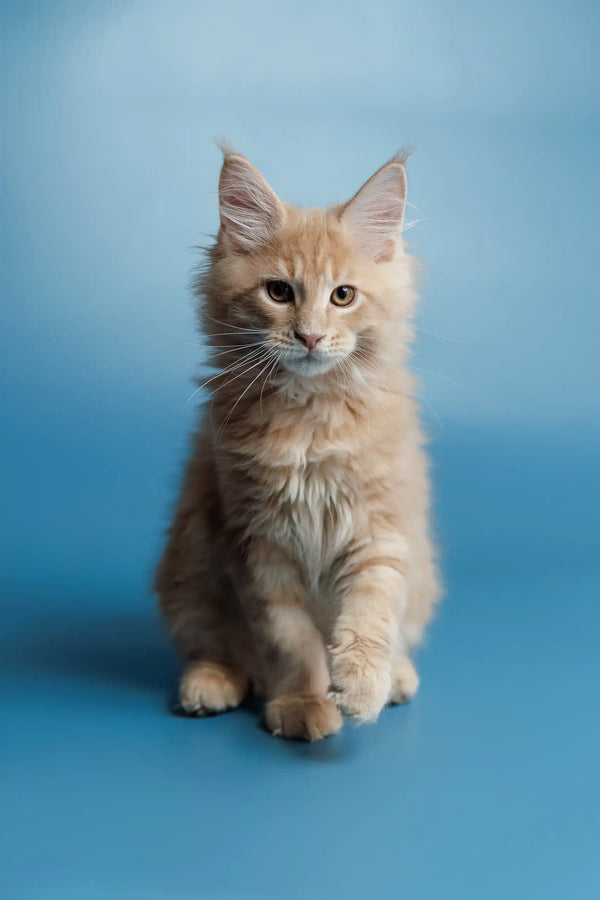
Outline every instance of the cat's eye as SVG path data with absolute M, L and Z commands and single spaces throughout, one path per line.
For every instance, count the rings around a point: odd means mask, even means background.
M 346 285 L 340 285 L 334 289 L 330 297 L 331 302 L 335 305 L 342 307 L 349 306 L 355 298 L 356 292 L 353 287 Z
M 288 303 L 294 301 L 294 291 L 290 284 L 282 280 L 271 280 L 266 282 L 266 289 L 271 299 L 278 303 Z

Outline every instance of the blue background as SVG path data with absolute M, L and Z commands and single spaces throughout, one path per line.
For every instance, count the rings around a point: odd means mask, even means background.
M 2 553 L 1 633 L 2 697 L 0 893 L 5 898 L 338 897 L 591 899 L 600 896 L 598 743 L 599 635 L 599 309 L 597 281 L 600 6 L 591 2 L 332 2 L 5 2 L 0 6 L 0 141 Z M 264 734 L 252 709 L 201 722 L 168 715 L 178 664 L 162 632 L 148 589 L 195 413 L 187 402 L 200 357 L 187 284 L 201 245 L 217 227 L 216 188 L 220 155 L 211 140 L 224 135 L 256 163 L 284 198 L 307 205 L 343 200 L 403 142 L 417 145 L 409 165 L 410 241 L 426 263 L 418 348 L 415 357 L 435 464 L 436 513 L 447 583 L 446 601 L 419 659 L 423 688 L 411 707 L 385 711 L 378 723 L 311 746 L 278 742 Z

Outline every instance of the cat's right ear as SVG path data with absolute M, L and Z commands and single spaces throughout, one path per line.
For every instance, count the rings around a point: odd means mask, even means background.
M 234 252 L 247 254 L 270 238 L 284 220 L 285 214 L 283 205 L 266 180 L 255 167 L 239 154 L 226 151 L 219 181 L 219 207 L 222 232 L 229 248 Z
M 344 207 L 341 214 L 341 219 L 351 231 L 359 249 L 376 262 L 388 261 L 393 257 L 402 226 L 406 196 L 406 179 L 405 162 L 411 150 L 407 149 L 401 151 L 373 175 Z

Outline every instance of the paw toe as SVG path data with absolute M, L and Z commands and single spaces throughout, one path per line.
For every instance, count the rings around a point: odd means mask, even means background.
M 332 674 L 332 682 L 329 695 L 343 713 L 361 722 L 372 722 L 376 720 L 387 699 L 390 689 L 390 673 L 382 667 L 378 668 L 371 666 L 360 666 L 349 661 L 345 661 L 337 665 Z
M 179 695 L 179 703 L 184 712 L 190 715 L 200 716 L 213 714 L 237 707 L 243 700 L 247 690 L 248 680 L 239 673 L 220 665 L 209 663 L 201 662 L 190 665 L 184 673 L 180 684 Z
M 413 664 L 408 657 L 404 657 L 396 662 L 393 672 L 391 689 L 388 702 L 391 704 L 402 704 L 407 702 L 413 698 L 419 687 L 419 677 Z
M 265 725 L 274 736 L 311 741 L 319 740 L 327 736 L 338 732 L 342 726 L 342 718 L 334 703 L 326 698 L 316 696 L 300 697 L 287 696 L 275 699 L 267 703 L 265 710 Z

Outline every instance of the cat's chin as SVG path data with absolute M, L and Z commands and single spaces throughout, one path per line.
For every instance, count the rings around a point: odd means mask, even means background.
M 318 356 L 306 354 L 304 357 L 290 357 L 282 359 L 282 364 L 288 372 L 305 377 L 309 377 L 321 375 L 331 370 L 334 367 L 336 360 L 330 357 L 322 355 Z

